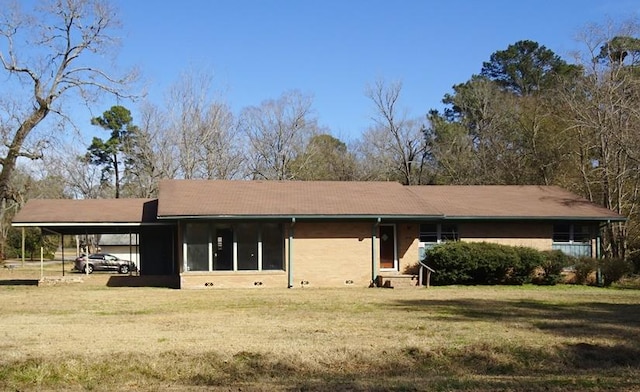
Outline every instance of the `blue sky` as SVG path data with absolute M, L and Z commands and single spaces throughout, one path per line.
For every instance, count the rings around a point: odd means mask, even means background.
M 157 2 L 116 0 L 123 24 L 119 63 L 139 66 L 148 85 L 149 100 L 161 104 L 166 87 L 178 80 L 179 73 L 204 66 L 213 71 L 216 84 L 236 114 L 244 107 L 259 104 L 264 100 L 279 97 L 283 92 L 294 89 L 313 95 L 315 112 L 320 123 L 345 142 L 357 138 L 371 123 L 372 107 L 364 94 L 365 86 L 380 78 L 403 81 L 401 105 L 413 117 L 424 116 L 430 108 L 440 108 L 442 96 L 451 91 L 451 86 L 468 80 L 494 52 L 522 39 L 534 40 L 567 59 L 569 52 L 579 47 L 574 36 L 589 23 L 603 23 L 609 18 L 620 21 L 636 15 L 640 8 L 640 1 L 573 0 L 537 1 L 500 0 L 495 1 L 451 0 L 447 1 L 311 0 L 186 0 L 179 2 Z

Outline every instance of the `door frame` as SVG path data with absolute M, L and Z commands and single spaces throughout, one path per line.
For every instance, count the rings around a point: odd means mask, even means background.
M 397 254 L 397 229 L 396 224 L 388 223 L 380 223 L 378 231 L 378 265 L 379 271 L 398 271 L 399 264 Z M 382 258 L 382 240 L 380 234 L 380 226 L 392 227 L 393 231 L 393 268 L 383 268 L 381 264 Z

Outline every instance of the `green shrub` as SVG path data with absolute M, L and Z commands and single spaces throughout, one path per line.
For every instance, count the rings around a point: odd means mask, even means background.
M 543 259 L 535 249 L 520 247 L 514 247 L 489 243 L 450 242 L 434 247 L 426 252 L 427 264 L 437 271 L 432 277 L 433 285 L 462 284 L 522 284 L 528 280 L 531 273 Z
M 534 279 L 533 283 L 544 285 L 554 285 L 561 281 L 562 277 L 561 274 L 564 268 L 574 263 L 573 262 L 574 258 L 565 254 L 559 250 L 551 250 L 547 251 L 542 251 L 543 261 L 541 265 L 539 266 L 541 270 L 541 275 Z
M 514 271 L 513 279 L 516 279 L 521 284 L 530 282 L 534 271 L 544 262 L 544 258 L 541 252 L 535 249 L 527 247 L 517 247 L 516 250 L 520 259 L 520 264 Z
M 437 272 L 432 275 L 432 281 L 434 285 L 463 284 L 473 284 L 473 278 L 471 273 L 475 268 L 475 258 L 473 254 L 473 250 L 468 245 L 470 244 L 459 242 L 452 242 L 443 244 L 429 249 L 426 253 L 427 264 Z
M 578 259 L 574 265 L 574 269 L 575 281 L 576 284 L 585 284 L 589 283 L 589 277 L 597 270 L 598 266 L 598 262 L 596 259 L 589 257 L 583 257 Z
M 604 286 L 609 286 L 613 283 L 618 281 L 624 277 L 632 271 L 632 267 L 631 263 L 623 259 L 617 258 L 608 258 L 606 259 L 601 259 L 599 263 L 603 278 L 603 282 Z

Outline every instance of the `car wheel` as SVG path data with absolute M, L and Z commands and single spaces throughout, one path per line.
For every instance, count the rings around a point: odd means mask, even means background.
M 93 265 L 89 264 L 85 267 L 85 268 L 83 272 L 89 274 L 91 274 L 94 270 L 94 269 Z
M 124 274 L 130 273 L 129 272 L 129 266 L 127 265 L 121 265 L 119 269 L 119 273 Z

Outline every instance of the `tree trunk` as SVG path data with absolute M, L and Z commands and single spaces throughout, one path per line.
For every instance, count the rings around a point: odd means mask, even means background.
M 0 199 L 8 199 L 15 200 L 10 184 L 13 172 L 17 163 L 17 159 L 20 155 L 25 139 L 35 126 L 45 118 L 49 111 L 48 105 L 40 101 L 40 106 L 35 110 L 31 114 L 20 126 L 15 135 L 4 159 L 2 163 L 2 169 L 0 172 Z

